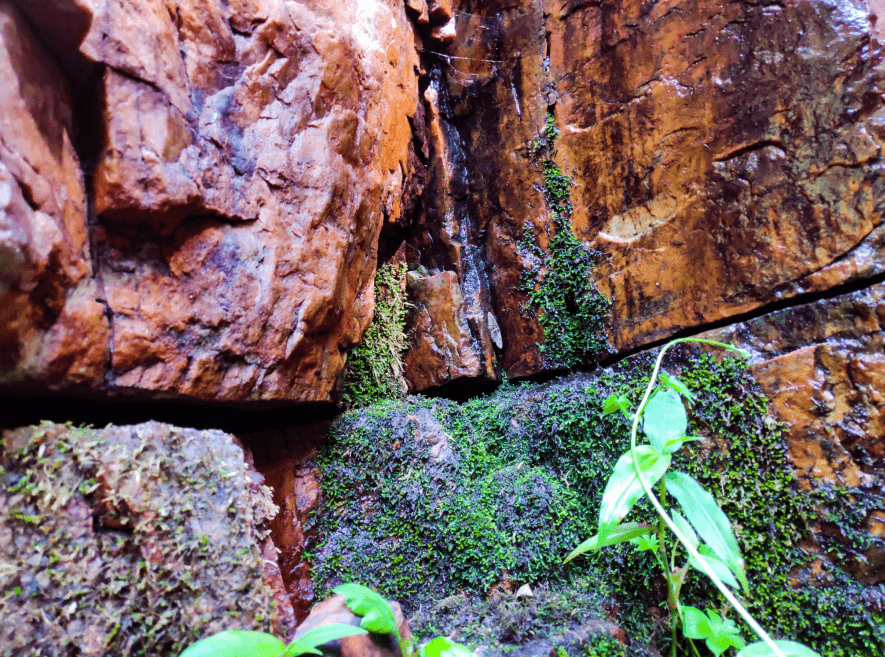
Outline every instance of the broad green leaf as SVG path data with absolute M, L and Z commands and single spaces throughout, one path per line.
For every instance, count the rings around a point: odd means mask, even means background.
M 712 635 L 712 628 L 710 627 L 709 618 L 704 612 L 696 608 L 686 605 L 682 605 L 681 608 L 683 615 L 683 633 L 687 638 L 700 640 Z
M 660 376 L 661 382 L 665 387 L 669 387 L 674 389 L 692 404 L 695 400 L 694 396 L 690 391 L 685 384 L 675 377 L 671 377 L 664 372 L 661 372 Z
M 652 447 L 663 454 L 667 445 L 684 437 L 687 430 L 687 417 L 681 398 L 673 389 L 659 389 L 651 398 L 647 404 L 643 416 L 643 427 Z
M 777 640 L 773 642 L 784 652 L 785 657 L 821 657 L 820 654 L 812 650 L 801 644 L 792 641 L 782 640 Z M 759 641 L 748 645 L 737 653 L 736 657 L 776 657 L 776 653 L 763 641 Z
M 683 634 L 690 639 L 703 639 L 712 653 L 717 657 L 730 647 L 741 648 L 746 644 L 741 638 L 737 627 L 731 620 L 723 619 L 713 611 L 709 610 L 705 613 L 696 608 L 688 606 L 681 606 L 683 617 Z
M 434 639 L 420 649 L 420 657 L 473 657 L 473 653 L 467 647 L 443 637 L 439 637 Z
M 305 654 L 305 652 L 293 652 L 293 644 L 299 644 L 295 649 L 304 651 L 304 645 L 314 654 L 322 654 L 313 648 L 345 637 L 361 634 L 368 634 L 367 630 L 360 627 L 356 627 L 342 623 L 328 623 L 309 630 L 302 635 L 296 638 L 286 649 L 286 655 L 293 655 Z
M 601 500 L 599 518 L 599 539 L 604 541 L 644 494 L 644 490 L 639 480 L 630 451 L 619 458 L 612 473 L 609 478 Z M 660 453 L 648 445 L 636 446 L 639 468 L 650 486 L 654 486 L 667 470 L 671 461 L 671 457 Z
M 213 635 L 196 642 L 181 653 L 180 657 L 279 657 L 283 654 L 286 647 L 284 643 L 270 634 L 254 631 L 228 630 Z
M 347 583 L 334 588 L 333 592 L 345 597 L 347 606 L 356 614 L 362 617 L 361 626 L 369 631 L 384 634 L 394 634 L 400 639 L 399 632 L 394 615 L 389 603 L 377 593 L 366 587 L 355 583 Z
M 597 534 L 583 542 L 573 551 L 567 556 L 563 563 L 566 563 L 579 556 L 589 551 L 597 551 L 604 547 L 620 543 L 653 531 L 653 526 L 639 523 L 622 523 L 610 531 L 604 540 L 600 540 L 600 535 Z
M 672 520 L 677 527 L 689 541 L 693 547 L 697 548 L 700 542 L 694 530 L 684 516 L 677 511 L 673 510 L 671 513 Z
M 719 559 L 727 565 L 743 587 L 748 594 L 749 588 L 744 569 L 744 565 L 730 521 L 718 505 L 714 497 L 690 476 L 681 472 L 667 474 L 665 481 L 667 491 L 677 499 L 685 515 L 702 539 Z
M 615 413 L 619 411 L 628 419 L 632 419 L 632 405 L 625 393 L 620 395 L 613 395 L 607 398 L 605 402 L 602 414 L 606 415 Z
M 728 586 L 734 589 L 738 589 L 740 585 L 731 571 L 726 564 L 721 561 L 706 545 L 702 545 L 699 550 L 701 554 L 701 558 L 719 579 Z M 706 574 L 698 560 L 693 557 L 689 557 L 689 563 L 696 571 Z

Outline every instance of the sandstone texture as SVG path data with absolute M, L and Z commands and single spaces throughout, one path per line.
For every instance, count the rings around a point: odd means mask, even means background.
M 418 109 L 418 59 L 415 29 L 402 2 L 339 3 L 262 0 L 167 2 L 118 0 L 35 3 L 19 1 L 77 83 L 81 151 L 88 155 L 89 191 L 71 140 L 72 111 L 68 81 L 8 2 L 3 2 L 4 37 L 3 134 L 4 236 L 4 306 L 9 320 L 4 327 L 4 380 L 57 385 L 76 383 L 89 389 L 223 401 L 328 400 L 349 350 L 360 338 L 374 311 L 372 289 L 380 228 L 400 221 L 406 201 L 415 195 L 410 175 L 416 170 L 412 124 Z M 68 29 L 54 32 L 66 16 Z
M 16 384 L 33 381 L 50 388 L 69 386 L 93 387 L 102 385 L 107 360 L 110 335 L 104 308 L 98 301 L 87 230 L 84 178 L 74 146 L 72 91 L 61 70 L 17 11 L 5 1 L 0 8 L 0 202 L 0 384 Z
M 345 657 L 402 657 L 402 653 L 394 636 L 371 633 L 347 637 L 336 641 L 338 648 L 335 654 Z M 351 611 L 345 604 L 345 598 L 339 595 L 335 595 L 313 607 L 308 617 L 298 627 L 296 635 L 329 623 L 341 623 L 359 627 L 362 619 Z M 398 603 L 392 601 L 391 606 L 401 635 L 404 641 L 408 641 L 412 638 L 409 626 Z
M 424 55 L 431 77 L 427 125 L 439 124 L 447 163 L 432 161 L 424 218 L 412 239 L 431 274 L 454 270 L 465 289 L 480 281 L 504 343 L 495 365 L 513 377 L 550 370 L 538 346 L 546 339 L 520 288 L 520 275 L 533 266 L 524 236 L 546 248 L 551 223 L 550 204 L 544 199 L 545 171 L 538 150 L 549 114 L 557 131 L 552 160 L 570 179 L 573 233 L 600 256 L 593 276 L 600 292 L 613 302 L 606 332 L 613 356 L 680 332 L 741 316 L 802 293 L 820 293 L 882 273 L 883 105 L 882 22 L 868 2 L 800 1 L 778 4 L 667 1 L 650 6 L 637 1 L 588 3 L 519 1 L 503 5 L 464 1 L 456 5 L 457 35 L 449 48 Z M 481 276 L 470 278 L 463 272 L 470 248 L 481 252 Z M 456 234 L 455 248 L 428 235 Z M 453 294 L 440 290 L 440 306 Z M 482 327 L 485 315 L 477 313 L 474 322 Z M 430 226 L 452 226 L 444 234 Z M 493 377 L 492 367 L 477 376 Z
M 200 637 L 226 629 L 253 629 L 289 635 L 295 626 L 285 596 L 274 595 L 279 573 L 266 569 L 261 548 L 269 535 L 268 522 L 277 512 L 269 491 L 248 464 L 232 436 L 219 431 L 195 431 L 152 422 L 141 425 L 82 430 L 49 423 L 3 432 L 0 501 L 0 582 L 5 593 L 0 608 L 4 622 L 0 631 L 0 654 L 59 655 L 69 650 L 81 655 L 142 654 L 175 654 Z
M 818 516 L 812 524 L 812 535 L 801 548 L 827 561 L 829 548 L 835 544 L 850 552 L 850 557 L 836 564 L 867 585 L 885 583 L 885 394 L 885 284 L 879 283 L 865 290 L 780 311 L 741 324 L 704 334 L 705 338 L 723 341 L 752 351 L 750 371 L 771 402 L 774 413 L 787 426 L 786 441 L 796 477 L 800 486 L 818 501 Z M 850 504 L 860 509 L 858 517 L 848 517 L 844 511 Z M 813 579 L 828 583 L 818 570 Z

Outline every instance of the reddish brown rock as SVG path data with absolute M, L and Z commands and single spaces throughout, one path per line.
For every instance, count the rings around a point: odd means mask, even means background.
M 82 172 L 73 144 L 73 115 L 70 87 L 55 63 L 15 9 L 7 3 L 0 3 L 0 176 L 0 376 L 0 383 L 36 383 L 52 388 L 75 385 L 92 387 L 102 384 L 108 354 L 109 333 L 104 307 L 96 300 L 86 227 L 86 202 Z
M 313 547 L 316 538 L 311 517 L 319 502 L 320 492 L 320 476 L 315 463 L 317 447 L 323 442 L 329 425 L 324 422 L 280 431 L 246 434 L 241 437 L 250 447 L 255 459 L 255 467 L 273 492 L 273 501 L 281 511 L 269 522 L 270 534 L 279 556 L 274 560 L 279 564 L 282 581 L 290 604 L 298 622 L 305 620 L 316 599 L 308 564 L 303 555 Z
M 506 12 L 465 0 L 456 5 L 457 36 L 444 57 L 427 56 L 435 77 L 448 157 L 462 153 L 463 170 L 431 178 L 436 203 L 451 188 L 464 206 L 459 212 L 427 211 L 435 226 L 458 219 L 463 243 L 477 244 L 489 273 L 489 301 L 503 333 L 503 369 L 513 377 L 545 370 L 537 345 L 545 340 L 539 324 L 524 308 L 525 298 L 518 290 L 520 275 L 531 263 L 519 242 L 529 232 L 545 247 L 549 211 L 542 196 L 543 175 L 532 148 L 551 110 L 560 134 L 555 143 L 557 164 L 573 178 L 574 234 L 602 254 L 594 274 L 596 285 L 613 303 L 608 335 L 618 353 L 685 330 L 733 317 L 799 293 L 816 292 L 881 273 L 883 91 L 881 24 L 865 3 L 796 2 L 780 5 L 665 2 L 650 8 L 640 1 L 589 3 L 510 3 Z M 448 268 L 435 263 L 440 249 L 419 233 L 414 242 L 431 273 Z
M 410 388 L 414 391 L 423 390 L 463 378 L 495 378 L 495 373 L 492 364 L 482 358 L 482 353 L 477 353 L 456 273 L 452 271 L 444 271 L 431 276 L 421 276 L 416 272 L 410 272 L 407 278 L 409 299 L 414 307 L 409 313 L 410 343 L 404 362 Z
M 880 283 L 862 291 L 781 311 L 727 328 L 706 333 L 702 337 L 723 341 L 752 351 L 752 374 L 770 400 L 777 418 L 786 424 L 788 451 L 801 487 L 820 496 L 821 491 L 842 491 L 845 497 L 835 497 L 832 510 L 821 504 L 819 518 L 812 524 L 812 538 L 802 544 L 806 551 L 826 559 L 828 543 L 839 542 L 856 556 L 850 562 L 838 564 L 867 585 L 885 581 L 885 543 L 881 524 L 885 512 L 885 329 L 885 284 Z M 864 503 L 867 512 L 851 539 L 845 536 L 846 527 L 828 519 L 832 512 L 856 503 Z
M 341 657 L 403 657 L 394 635 L 382 635 L 370 633 L 348 637 L 337 641 Z M 330 623 L 341 623 L 359 627 L 362 618 L 357 616 L 344 604 L 345 598 L 339 595 L 334 595 L 314 607 L 305 621 L 297 629 L 296 636 L 318 626 Z M 411 632 L 398 603 L 392 601 L 391 606 L 401 635 L 404 641 L 411 641 Z
M 6 381 L 40 378 L 48 368 L 59 385 L 77 382 L 94 389 L 223 401 L 328 400 L 350 346 L 359 340 L 373 313 L 372 284 L 382 223 L 396 224 L 415 202 L 413 124 L 418 111 L 418 61 L 414 29 L 402 2 L 324 3 L 266 0 L 148 0 L 55 0 L 39 7 L 21 0 L 34 24 L 55 40 L 54 52 L 73 75 L 84 75 L 91 61 L 101 73 L 95 99 L 87 98 L 93 87 L 82 85 L 85 130 L 89 101 L 102 109 L 97 119 L 101 149 L 90 180 L 99 225 L 91 229 L 97 272 L 91 272 L 82 175 L 70 141 L 72 121 L 68 85 L 39 47 L 9 31 L 3 109 L 17 129 L 4 131 L 4 165 L 26 193 L 23 201 L 14 188 L 3 196 L 12 227 L 8 284 L 18 288 L 0 300 L 8 320 L 0 331 L 12 370 Z M 65 308 L 65 297 L 76 282 L 85 286 Z M 69 25 L 55 32 L 69 14 Z

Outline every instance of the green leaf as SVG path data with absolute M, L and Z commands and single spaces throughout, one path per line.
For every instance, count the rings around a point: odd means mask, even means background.
M 645 408 L 643 416 L 643 428 L 652 446 L 659 452 L 664 453 L 666 446 L 685 437 L 687 429 L 687 417 L 683 403 L 678 394 L 672 389 L 659 389 L 651 398 Z
M 659 542 L 657 537 L 654 533 L 649 535 L 643 535 L 630 540 L 629 542 L 634 545 L 638 552 L 648 551 L 655 552 L 659 549 Z
M 699 640 L 703 639 L 710 650 L 717 657 L 730 647 L 743 648 L 745 643 L 741 638 L 737 627 L 731 620 L 723 619 L 713 611 L 709 610 L 705 613 L 696 608 L 688 606 L 681 606 L 683 617 L 683 633 L 687 638 Z
M 288 656 L 303 654 L 310 652 L 314 654 L 321 654 L 315 647 L 350 636 L 368 633 L 366 629 L 349 625 L 342 623 L 329 623 L 310 629 L 287 646 L 285 654 Z M 295 649 L 301 650 L 303 652 L 292 652 Z M 292 647 L 297 643 L 299 645 L 294 648 Z M 305 645 L 308 650 L 305 650 Z
M 693 547 L 697 548 L 699 546 L 700 542 L 694 530 L 684 516 L 677 511 L 673 510 L 671 513 L 672 520 L 677 527 L 689 541 Z
M 674 389 L 688 401 L 692 404 L 695 400 L 694 396 L 690 391 L 685 384 L 675 377 L 672 377 L 661 371 L 660 378 L 661 382 L 665 387 L 669 387 Z
M 270 634 L 254 631 L 228 630 L 213 635 L 196 642 L 181 653 L 180 657 L 279 657 L 283 654 L 286 647 L 284 643 Z
M 783 652 L 786 657 L 821 657 L 820 654 L 812 650 L 801 644 L 792 641 L 782 640 L 773 641 Z M 737 653 L 736 657 L 776 657 L 776 653 L 763 641 L 759 641 L 748 645 Z
M 665 478 L 666 490 L 676 498 L 689 521 L 703 540 L 720 560 L 726 564 L 741 584 L 745 592 L 750 592 L 744 569 L 744 565 L 730 521 L 718 505 L 715 499 L 695 480 L 683 472 L 669 473 Z
M 632 405 L 625 393 L 620 395 L 613 395 L 607 398 L 604 404 L 602 415 L 612 414 L 619 411 L 628 419 L 632 419 Z
M 629 451 L 619 458 L 605 488 L 600 505 L 599 522 L 599 530 L 600 540 L 604 541 L 644 494 L 644 491 L 637 474 Z M 636 446 L 639 469 L 650 486 L 654 486 L 667 470 L 671 461 L 671 457 L 660 453 L 647 445 Z
M 709 618 L 704 612 L 696 608 L 682 604 L 681 609 L 683 613 L 683 633 L 687 638 L 699 640 L 704 639 L 712 635 L 712 628 L 710 627 Z
M 437 637 L 421 648 L 420 657 L 473 657 L 473 653 L 467 647 L 443 637 Z
M 296 657 L 302 655 L 309 654 L 322 655 L 322 652 L 314 646 L 304 643 L 298 640 L 293 640 L 286 648 L 284 654 L 285 657 Z
M 718 558 L 705 544 L 700 547 L 701 558 L 721 581 L 732 588 L 738 589 L 740 585 L 727 565 Z M 698 560 L 693 557 L 689 557 L 689 563 L 696 571 L 706 574 Z
M 389 603 L 381 596 L 367 587 L 353 583 L 347 583 L 334 588 L 332 592 L 344 596 L 346 605 L 356 614 L 362 617 L 361 626 L 369 631 L 384 634 L 394 634 L 400 639 L 399 632 L 394 615 Z
M 622 523 L 611 530 L 604 540 L 600 540 L 600 535 L 597 534 L 583 542 L 573 551 L 567 556 L 563 563 L 566 563 L 579 556 L 589 551 L 597 551 L 604 547 L 617 544 L 654 531 L 651 525 L 639 523 Z

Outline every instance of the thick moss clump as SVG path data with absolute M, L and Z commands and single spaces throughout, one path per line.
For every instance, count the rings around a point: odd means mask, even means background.
M 629 426 L 620 415 L 601 416 L 602 404 L 609 394 L 625 393 L 635 404 L 645 387 L 650 365 L 636 361 L 636 367 L 597 375 L 575 375 L 542 386 L 504 386 L 493 395 L 463 403 L 413 398 L 343 415 L 335 424 L 319 462 L 323 473 L 323 504 L 316 521 L 322 541 L 315 552 L 315 578 L 320 591 L 340 581 L 353 580 L 378 587 L 385 595 L 402 601 L 410 614 L 422 607 L 424 617 L 436 602 L 461 591 L 477 596 L 524 583 L 543 583 L 552 590 L 588 592 L 588 613 L 612 612 L 630 635 L 654 643 L 665 638 L 666 590 L 648 555 L 620 545 L 562 566 L 564 555 L 594 532 L 599 499 L 616 460 L 629 446 Z M 767 412 L 767 404 L 737 361 L 701 357 L 667 368 L 681 377 L 698 398 L 690 412 L 691 432 L 706 438 L 685 451 L 677 466 L 692 473 L 716 496 L 735 526 L 747 563 L 754 594 L 750 601 L 753 611 L 774 633 L 807 642 L 828 657 L 884 654 L 883 617 L 868 601 L 884 594 L 883 587 L 864 587 L 835 570 L 835 586 L 791 588 L 792 574 L 810 560 L 794 547 L 806 533 L 813 502 L 794 485 L 783 442 L 783 429 Z M 692 574 L 682 598 L 688 604 L 721 606 L 721 601 L 700 574 Z M 463 638 L 484 641 L 482 631 Z M 636 514 L 648 516 L 648 507 L 640 505 Z
M 275 604 L 264 580 L 256 528 L 274 511 L 267 488 L 259 487 L 256 498 L 241 450 L 224 432 L 180 429 L 152 422 L 136 426 L 92 430 L 49 424 L 6 432 L 0 453 L 0 619 L 0 654 L 7 656 L 112 655 L 175 655 L 203 635 L 234 628 L 270 631 Z
M 345 368 L 342 404 L 347 408 L 361 407 L 387 399 L 400 399 L 405 395 L 407 388 L 403 373 L 403 355 L 407 346 L 405 326 L 409 305 L 406 299 L 405 284 L 406 264 L 393 262 L 384 264 L 377 269 L 375 280 L 375 309 L 373 318 L 360 344 L 350 352 Z
M 523 272 L 519 289 L 528 296 L 529 306 L 525 312 L 536 314 L 544 333 L 544 343 L 539 347 L 548 366 L 570 369 L 589 364 L 609 350 L 603 327 L 607 321 L 610 303 L 596 288 L 592 277 L 597 255 L 574 236 L 570 217 L 572 210 L 570 199 L 571 178 L 564 173 L 554 159 L 554 143 L 559 134 L 554 124 L 553 114 L 549 114 L 544 133 L 530 148 L 532 156 L 541 166 L 544 178 L 544 197 L 553 215 L 547 230 L 548 236 L 546 250 L 541 248 L 530 225 L 526 225 L 520 249 L 533 265 Z

